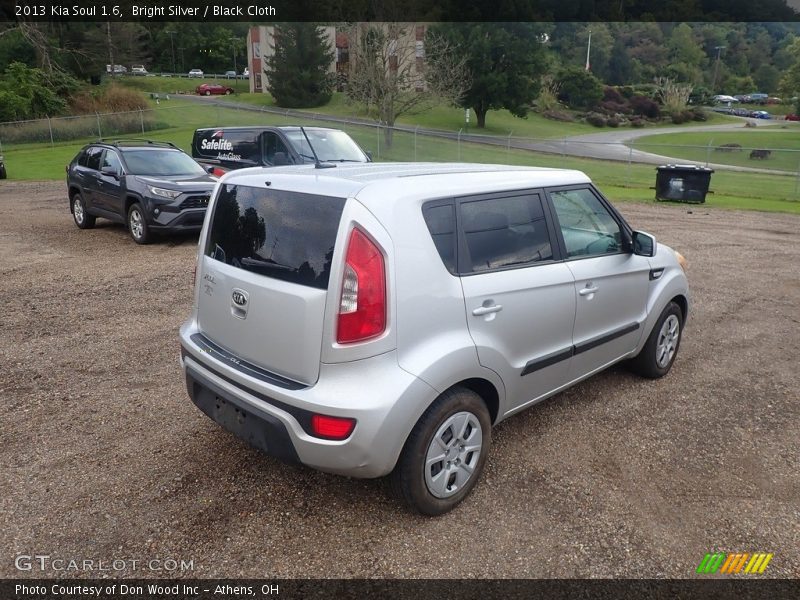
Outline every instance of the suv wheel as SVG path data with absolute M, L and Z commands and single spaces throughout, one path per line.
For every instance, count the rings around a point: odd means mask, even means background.
M 631 361 L 630 365 L 633 371 L 641 376 L 654 379 L 662 377 L 668 373 L 677 355 L 680 343 L 682 331 L 682 313 L 680 307 L 675 302 L 670 302 L 660 316 L 647 341 L 640 353 Z
M 432 516 L 443 514 L 452 509 L 468 495 L 480 478 L 491 443 L 491 421 L 486 405 L 476 393 L 463 388 L 455 388 L 442 394 L 424 413 L 411 432 L 391 477 L 392 486 L 396 494 L 416 512 Z
M 147 244 L 150 240 L 149 229 L 146 222 L 143 209 L 139 203 L 135 203 L 130 206 L 128 213 L 127 223 L 129 231 L 135 242 L 139 244 Z
M 96 217 L 88 213 L 80 193 L 75 193 L 71 198 L 72 213 L 75 224 L 81 229 L 89 229 L 95 227 Z

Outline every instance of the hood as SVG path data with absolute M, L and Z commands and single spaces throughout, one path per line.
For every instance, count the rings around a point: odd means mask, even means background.
M 173 176 L 145 176 L 137 175 L 136 179 L 145 184 L 169 189 L 182 191 L 197 190 L 206 190 L 210 191 L 216 183 L 217 179 L 209 174 L 203 174 L 199 175 Z

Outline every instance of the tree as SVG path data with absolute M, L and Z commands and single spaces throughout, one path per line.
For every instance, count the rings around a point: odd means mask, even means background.
M 545 74 L 546 54 L 541 33 L 533 23 L 487 23 L 453 23 L 434 26 L 431 33 L 442 37 L 462 55 L 466 57 L 466 66 L 471 82 L 460 101 L 460 105 L 474 110 L 479 128 L 485 128 L 486 115 L 489 110 L 506 109 L 517 117 L 525 117 L 532 101 L 538 95 L 541 77 Z
M 299 22 L 282 25 L 275 30 L 275 39 L 274 54 L 266 60 L 265 74 L 268 82 L 267 86 L 277 105 L 282 107 L 301 108 L 320 106 L 330 100 L 333 88 L 333 75 L 329 71 L 334 55 L 324 29 L 312 23 Z
M 432 32 L 420 40 L 421 26 L 392 22 L 382 23 L 364 23 L 353 26 L 348 32 L 350 70 L 347 83 L 346 93 L 351 100 L 376 109 L 380 120 L 387 125 L 383 135 L 387 146 L 392 146 L 393 126 L 400 115 L 425 110 L 439 103 L 457 104 L 469 84 L 464 59 L 446 39 Z
M 600 101 L 603 95 L 603 87 L 600 81 L 591 73 L 580 67 L 570 67 L 563 70 L 558 77 L 560 88 L 559 98 L 569 106 L 574 108 L 591 109 Z

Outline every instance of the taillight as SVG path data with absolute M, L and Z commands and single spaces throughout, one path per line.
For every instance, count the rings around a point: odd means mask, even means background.
M 360 229 L 353 229 L 347 247 L 337 326 L 337 343 L 351 343 L 366 340 L 377 336 L 384 332 L 386 325 L 386 293 L 384 259 L 380 250 Z
M 333 440 L 343 440 L 350 436 L 354 429 L 356 424 L 356 419 L 327 416 L 325 415 L 314 414 L 311 419 L 311 424 L 312 434 L 318 437 Z
M 223 176 L 227 171 L 227 170 L 218 167 L 214 167 L 212 173 L 212 175 L 219 177 Z

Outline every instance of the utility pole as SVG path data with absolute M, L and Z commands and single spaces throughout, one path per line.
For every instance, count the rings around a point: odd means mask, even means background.
M 588 41 L 586 57 L 585 69 L 586 71 L 590 71 L 590 58 L 591 40 L 591 36 L 592 32 L 591 29 L 587 31 L 589 35 L 588 37 Z
M 106 29 L 108 50 L 109 57 L 110 63 L 110 72 L 112 79 L 115 75 L 115 65 L 113 47 L 111 32 L 110 21 L 107 21 L 107 25 Z
M 713 79 L 711 89 L 712 93 L 716 93 L 716 83 L 718 74 L 719 66 L 721 51 L 727 47 L 725 46 L 714 46 L 717 52 L 714 71 Z
M 173 75 L 177 74 L 176 73 L 175 53 L 174 48 L 174 36 L 176 32 L 173 30 L 169 30 L 165 32 L 170 35 L 171 47 L 171 55 L 172 59 Z
M 231 36 L 230 41 L 232 42 L 233 56 L 234 74 L 234 79 L 238 78 L 237 72 L 236 55 L 236 48 L 235 43 L 237 38 Z

